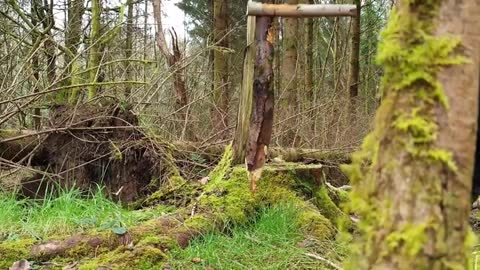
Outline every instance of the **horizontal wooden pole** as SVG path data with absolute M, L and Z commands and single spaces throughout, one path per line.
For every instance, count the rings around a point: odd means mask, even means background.
M 296 5 L 284 4 L 265 4 L 257 2 L 249 1 L 247 7 L 247 15 L 252 16 L 270 16 L 293 17 L 332 17 L 345 16 L 356 17 L 356 5 L 346 5 L 324 4 L 300 4 Z

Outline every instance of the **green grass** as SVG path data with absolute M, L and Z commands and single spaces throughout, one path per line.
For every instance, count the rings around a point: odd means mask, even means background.
M 18 199 L 14 193 L 10 193 L 0 192 L 0 240 L 11 240 L 22 237 L 32 237 L 41 239 L 54 235 L 65 235 L 83 232 L 90 230 L 115 230 L 130 226 L 142 220 L 146 220 L 156 214 L 161 214 L 155 211 L 130 211 L 125 209 L 120 205 L 111 201 L 105 197 L 101 189 L 99 187 L 98 190 L 88 196 L 82 195 L 79 191 L 74 189 L 63 191 L 57 196 L 49 196 L 43 200 Z
M 256 218 L 247 226 L 234 226 L 226 229 L 226 233 L 211 233 L 197 239 L 186 249 L 171 250 L 169 264 L 174 269 L 333 269 L 322 262 L 305 255 L 309 252 L 313 252 L 338 265 L 341 260 L 344 246 L 340 245 L 336 242 L 322 242 L 309 238 L 302 233 L 297 223 L 298 212 L 292 205 L 280 205 L 267 209 L 261 210 Z M 63 191 L 59 196 L 52 196 L 40 201 L 23 199 L 19 201 L 13 193 L 0 193 L 0 241 L 9 240 L 26 237 L 32 237 L 42 239 L 57 235 L 70 235 L 87 231 L 110 230 L 125 229 L 142 221 L 157 217 L 169 210 L 161 207 L 156 209 L 147 209 L 140 211 L 130 211 L 111 201 L 104 196 L 102 191 L 99 189 L 89 196 L 82 195 L 78 190 Z M 199 258 L 201 262 L 193 262 Z
M 195 241 L 187 249 L 173 251 L 170 264 L 173 269 L 224 269 L 331 269 L 321 262 L 308 257 L 304 254 L 315 250 L 308 246 L 309 242 L 327 256 L 333 256 L 332 262 L 336 262 L 338 254 L 334 254 L 336 248 L 335 243 L 319 243 L 312 239 L 306 241 L 304 236 L 300 231 L 296 223 L 297 210 L 291 206 L 279 205 L 279 206 L 263 210 L 256 221 L 247 227 L 235 227 L 231 229 L 229 234 L 209 234 Z

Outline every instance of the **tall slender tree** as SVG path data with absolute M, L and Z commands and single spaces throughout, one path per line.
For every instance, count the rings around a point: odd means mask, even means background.
M 225 49 L 229 47 L 229 37 L 227 36 L 228 30 L 228 0 L 214 0 L 213 2 L 214 40 L 215 44 L 218 49 L 215 49 L 213 54 L 214 60 L 214 99 L 213 118 L 215 129 L 214 129 L 221 138 L 225 137 L 228 125 L 228 111 L 230 95 L 229 90 L 231 88 L 229 84 L 229 63 L 227 50 Z
M 361 25 L 361 0 L 355 0 L 354 2 L 357 8 L 356 11 L 356 16 L 352 17 L 351 27 L 352 25 L 351 44 L 350 62 L 348 82 L 349 92 L 349 112 L 353 118 L 355 116 L 356 106 L 357 106 L 356 101 L 358 97 L 359 91 L 360 67 L 360 47 Z
M 281 108 L 286 112 L 285 116 L 291 118 L 290 121 L 286 121 L 282 129 L 283 134 L 283 144 L 290 144 L 295 143 L 295 131 L 296 121 L 294 116 L 299 103 L 298 100 L 298 87 L 299 83 L 298 78 L 298 71 L 299 67 L 298 60 L 298 48 L 299 18 L 282 18 L 283 26 L 283 57 L 281 65 L 282 83 L 281 88 L 281 92 L 284 93 L 283 99 L 280 103 Z M 298 4 L 300 0 L 286 0 L 286 4 Z
M 133 38 L 134 26 L 134 22 L 133 18 L 134 2 L 133 0 L 127 0 L 127 13 L 126 28 L 125 51 L 125 58 L 127 61 L 125 61 L 125 74 L 126 80 L 129 80 L 131 75 L 131 71 L 132 67 L 130 61 L 128 61 L 132 56 L 133 50 Z M 126 85 L 125 94 L 125 98 L 129 98 L 131 94 L 131 87 L 130 85 Z
M 67 21 L 65 31 L 65 46 L 68 50 L 65 56 L 65 63 L 67 67 L 67 74 L 64 80 L 64 85 L 75 85 L 80 83 L 79 79 L 80 77 L 78 73 L 80 69 L 79 66 L 79 59 L 78 51 L 81 41 L 83 33 L 82 30 L 82 19 L 85 12 L 85 0 L 68 0 L 67 5 Z M 76 98 L 79 90 L 75 87 L 71 92 L 67 91 L 61 92 L 60 95 L 66 100 L 68 96 L 68 101 L 72 103 L 77 102 Z
M 98 81 L 100 69 L 101 51 L 101 43 L 100 39 L 101 35 L 101 13 L 102 11 L 101 0 L 92 0 L 91 5 L 92 5 L 91 10 L 92 15 L 91 16 L 90 45 L 88 65 L 89 73 L 89 81 L 92 85 L 88 86 L 88 98 L 89 100 L 93 99 L 96 95 L 98 86 L 95 83 Z

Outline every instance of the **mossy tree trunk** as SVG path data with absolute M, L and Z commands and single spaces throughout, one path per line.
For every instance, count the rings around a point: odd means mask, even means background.
M 475 131 L 477 126 L 478 80 L 480 56 L 480 2 L 473 0 L 416 1 L 400 0 L 392 12 L 387 29 L 383 32 L 378 59 L 384 67 L 383 102 L 377 113 L 375 130 L 365 139 L 362 151 L 355 154 L 352 166 L 347 167 L 354 185 L 351 207 L 361 216 L 361 236 L 355 253 L 350 259 L 350 269 L 466 269 L 469 241 L 468 217 L 470 208 L 470 193 L 474 160 Z

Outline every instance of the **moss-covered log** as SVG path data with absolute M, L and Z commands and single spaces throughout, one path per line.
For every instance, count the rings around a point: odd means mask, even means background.
M 282 203 L 293 204 L 299 211 L 298 219 L 294 220 L 305 233 L 318 239 L 331 239 L 335 234 L 334 223 L 324 215 L 323 204 L 318 204 L 318 208 L 304 197 L 318 191 L 314 177 L 310 178 L 311 187 L 305 192 L 305 183 L 304 174 L 297 174 L 292 170 L 282 170 L 267 167 L 261 179 L 256 193 L 250 193 L 247 172 L 244 168 L 230 167 L 232 151 L 230 147 L 219 164 L 210 174 L 210 182 L 206 185 L 187 183 L 178 178 L 173 186 L 169 187 L 169 191 L 174 190 L 175 196 L 191 197 L 186 207 L 179 208 L 171 214 L 151 220 L 131 228 L 123 235 L 116 235 L 112 233 L 94 233 L 50 240 L 36 243 L 31 240 L 5 242 L 0 244 L 0 256 L 7 259 L 0 264 L 0 268 L 11 265 L 14 261 L 27 258 L 36 261 L 46 261 L 57 258 L 72 258 L 80 262 L 80 269 L 97 269 L 102 266 L 118 269 L 133 269 L 139 265 L 158 266 L 165 262 L 165 252 L 176 247 L 186 247 L 192 239 L 206 233 L 227 228 L 230 224 L 245 225 L 254 218 L 258 209 Z M 151 197 L 159 198 L 158 194 L 165 194 L 165 190 L 161 190 Z M 174 202 L 164 198 L 163 203 L 170 204 Z M 91 258 L 82 262 L 81 258 Z M 156 203 L 162 203 L 161 199 Z

